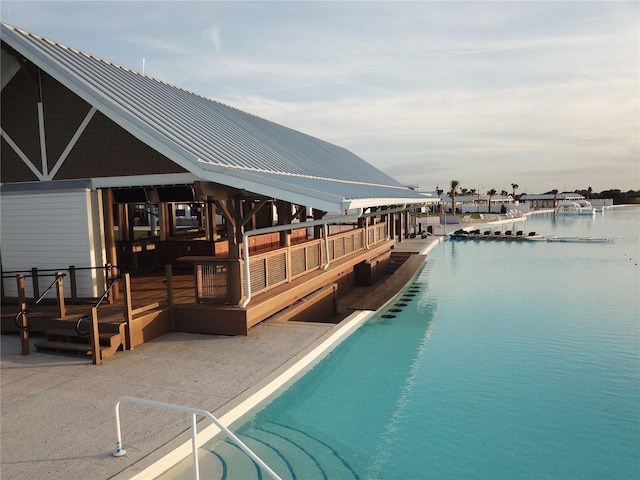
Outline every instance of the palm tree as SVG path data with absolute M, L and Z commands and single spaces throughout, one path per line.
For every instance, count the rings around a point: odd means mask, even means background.
M 456 192 L 459 185 L 459 182 L 456 180 L 451 180 L 451 187 L 449 193 L 452 203 L 452 214 L 455 215 L 456 211 Z
M 443 205 L 441 197 L 444 191 L 444 190 L 437 185 L 436 188 L 436 193 L 440 200 L 439 205 L 439 209 L 443 209 Z M 435 213 L 435 210 L 434 211 Z
M 553 201 L 554 209 L 557 205 L 557 195 L 559 192 L 559 190 L 558 189 L 554 189 L 550 191 L 554 196 L 554 203 Z
M 586 195 L 587 200 L 590 200 L 590 197 L 593 192 L 593 191 L 592 187 L 589 186 L 587 190 L 587 197 Z
M 494 189 L 490 189 L 492 190 L 487 191 L 487 195 L 489 196 L 488 213 L 491 213 L 491 202 L 492 196 L 496 195 L 497 191 Z
M 515 201 L 516 191 L 519 187 L 519 185 L 515 183 L 513 183 L 511 184 L 513 191 L 513 198 Z

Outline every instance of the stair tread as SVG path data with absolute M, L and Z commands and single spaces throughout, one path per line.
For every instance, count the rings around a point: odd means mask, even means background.
M 67 342 L 63 342 L 47 340 L 40 342 L 35 345 L 38 348 L 48 348 L 60 350 L 79 351 L 85 351 L 90 352 L 92 347 L 88 344 Z M 101 351 L 109 347 L 101 346 Z
M 46 330 L 44 335 L 49 335 L 75 337 L 88 337 L 88 335 L 80 335 L 75 329 L 55 328 L 57 329 Z M 119 333 L 111 332 L 100 332 L 99 334 L 100 338 L 108 339 L 114 337 L 119 336 Z

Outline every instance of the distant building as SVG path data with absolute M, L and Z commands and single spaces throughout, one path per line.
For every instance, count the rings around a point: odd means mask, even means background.
M 500 213 L 503 204 L 507 210 L 514 208 L 514 198 L 510 195 L 505 196 L 499 195 L 493 195 L 490 199 L 489 195 L 456 195 L 456 213 Z M 452 211 L 452 199 L 448 194 L 441 197 L 446 212 Z M 489 201 L 492 207 L 489 210 Z
M 522 203 L 528 203 L 530 210 L 549 209 L 554 209 L 560 201 L 574 201 L 584 199 L 584 196 L 576 193 L 566 193 L 550 194 L 546 194 L 524 194 L 520 196 L 519 201 Z

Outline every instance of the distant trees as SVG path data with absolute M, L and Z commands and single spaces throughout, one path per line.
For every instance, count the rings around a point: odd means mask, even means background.
M 602 199 L 609 198 L 613 199 L 614 204 L 640 204 L 640 190 L 631 190 L 624 192 L 618 189 L 611 189 L 602 191 L 598 194 L 592 194 L 592 198 L 597 198 Z
M 636 204 L 640 203 L 640 190 L 638 191 L 630 190 L 626 192 L 623 192 L 619 189 L 614 189 L 604 190 L 598 193 L 593 191 L 591 187 L 584 190 L 577 189 L 572 193 L 578 193 L 588 199 L 613 199 L 613 204 L 619 205 L 620 204 Z
M 487 191 L 487 195 L 489 196 L 488 213 L 491 213 L 491 201 L 492 197 L 496 195 L 497 191 L 494 189 L 489 189 L 491 190 Z
M 450 195 L 452 202 L 452 214 L 455 215 L 456 209 L 456 200 L 457 190 L 459 185 L 459 181 L 455 180 L 451 180 L 449 195 Z

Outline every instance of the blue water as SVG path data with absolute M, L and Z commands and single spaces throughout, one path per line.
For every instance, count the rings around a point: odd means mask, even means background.
M 640 208 L 613 208 L 593 218 L 555 218 L 551 215 L 533 216 L 513 228 L 549 235 L 608 238 L 607 243 L 568 243 L 485 241 L 446 241 L 432 251 L 419 275 L 405 287 L 403 293 L 358 330 L 300 380 L 236 430 L 243 439 L 252 439 L 266 457 L 273 457 L 283 478 L 450 479 L 640 479 Z M 296 466 L 297 455 L 312 460 L 307 467 Z M 298 446 L 293 452 L 279 446 L 284 442 Z M 314 453 L 311 443 L 322 446 L 323 452 Z M 333 467 L 319 457 L 333 457 Z

